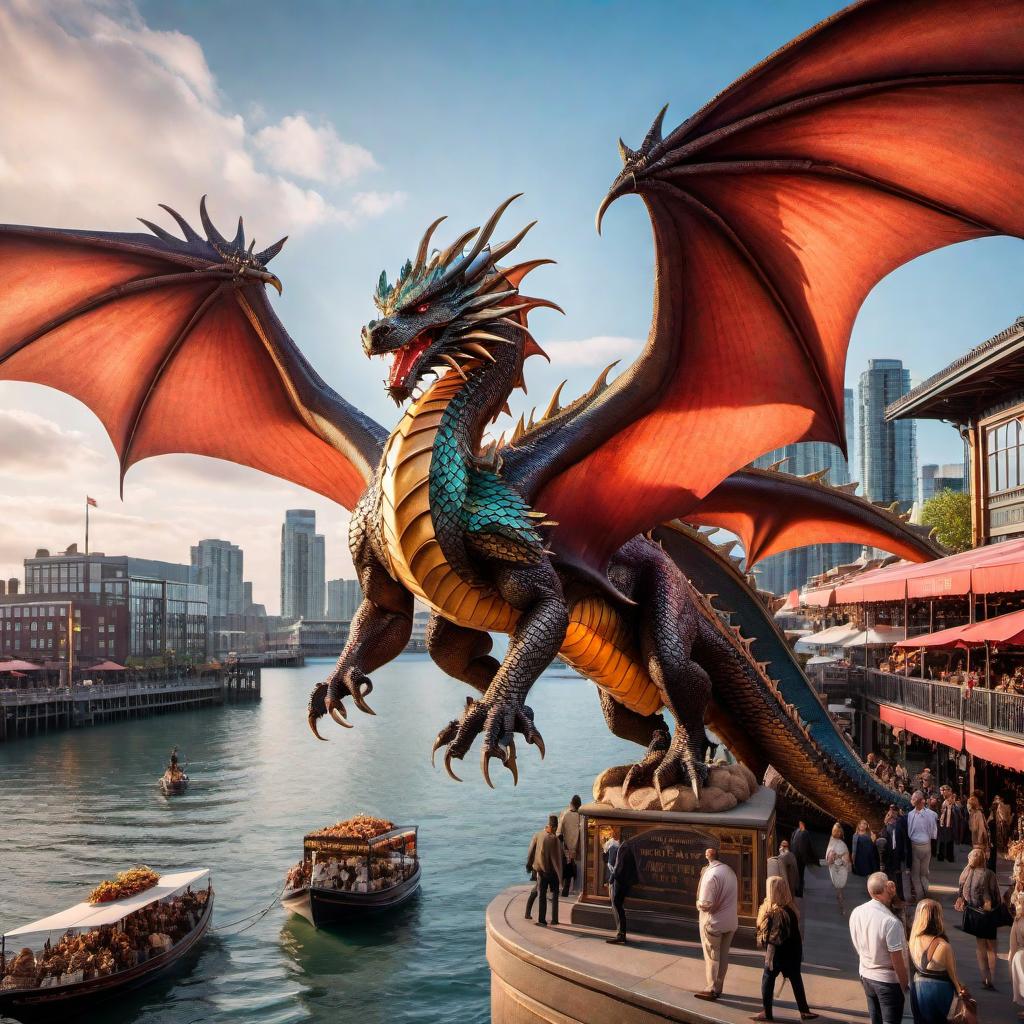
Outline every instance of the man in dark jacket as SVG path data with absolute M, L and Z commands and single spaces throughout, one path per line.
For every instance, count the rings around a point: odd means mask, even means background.
M 942 802 L 938 810 L 937 861 L 955 862 L 955 843 L 961 830 L 961 811 L 955 801 L 951 786 L 943 785 L 940 790 Z
M 906 816 L 895 809 L 885 830 L 889 841 L 886 873 L 896 885 L 899 898 L 905 901 L 909 896 L 909 871 L 912 859 L 912 847 L 909 837 Z
M 547 896 L 550 891 L 552 903 L 551 924 L 558 925 L 558 895 L 561 882 L 563 861 L 561 844 L 556 834 L 558 823 L 558 815 L 549 815 L 547 827 L 533 836 L 527 858 L 527 871 L 536 871 L 539 908 L 537 926 L 547 926 Z
M 790 841 L 790 848 L 797 860 L 798 872 L 798 887 L 795 896 L 802 897 L 804 893 L 805 870 L 808 865 L 815 863 L 815 858 L 811 838 L 804 821 L 800 820 L 797 828 L 792 834 Z
M 610 844 L 606 852 L 608 858 L 610 895 L 616 924 L 616 935 L 606 941 L 611 944 L 626 944 L 626 918 L 624 904 L 632 887 L 639 882 L 639 875 L 632 843 L 628 841 L 620 844 Z

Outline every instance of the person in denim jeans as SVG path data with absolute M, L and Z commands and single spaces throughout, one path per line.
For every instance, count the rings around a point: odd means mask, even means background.
M 851 912 L 849 925 L 852 942 L 859 956 L 859 973 L 867 1000 L 871 1024 L 900 1024 L 909 982 L 909 975 L 906 960 L 906 939 L 903 926 L 890 908 L 896 893 L 896 886 L 882 871 L 869 876 L 866 889 L 871 898 Z

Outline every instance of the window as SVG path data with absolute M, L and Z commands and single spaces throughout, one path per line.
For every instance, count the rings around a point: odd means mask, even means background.
M 986 493 L 991 494 L 1012 490 L 1024 485 L 1024 426 L 1018 418 L 987 429 L 985 435 L 986 457 Z

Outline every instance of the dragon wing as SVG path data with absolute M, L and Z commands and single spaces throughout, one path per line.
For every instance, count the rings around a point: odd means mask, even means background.
M 686 518 L 728 476 L 767 451 L 798 441 L 823 440 L 845 447 L 842 408 L 846 353 L 855 316 L 871 288 L 890 271 L 923 253 L 964 240 L 999 234 L 1024 235 L 1024 6 L 1017 0 L 865 0 L 817 26 L 763 62 L 663 139 L 661 113 L 637 152 L 620 145 L 625 166 L 599 209 L 599 219 L 613 200 L 632 192 L 642 198 L 651 217 L 656 253 L 654 315 L 647 346 L 631 367 L 560 425 L 556 439 L 505 458 L 511 474 L 531 502 L 556 522 L 550 545 L 566 563 L 598 570 L 627 538 L 672 518 Z
M 171 453 L 191 453 L 226 459 L 276 475 L 328 496 L 351 509 L 371 476 L 387 433 L 330 389 L 309 365 L 279 321 L 266 296 L 266 284 L 280 288 L 279 280 L 264 267 L 280 251 L 284 240 L 259 253 L 246 248 L 241 218 L 234 238 L 229 241 L 217 231 L 206 212 L 205 196 L 200 208 L 207 238 L 201 237 L 180 215 L 166 207 L 183 231 L 183 240 L 144 220 L 154 235 L 102 233 L 0 225 L 0 379 L 45 384 L 80 399 L 100 418 L 119 456 L 122 483 L 128 467 L 148 457 Z

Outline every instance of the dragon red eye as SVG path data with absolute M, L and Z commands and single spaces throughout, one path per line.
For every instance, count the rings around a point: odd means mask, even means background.
M 427 312 L 430 307 L 430 303 L 425 302 L 416 307 L 415 312 L 418 314 L 423 314 Z

